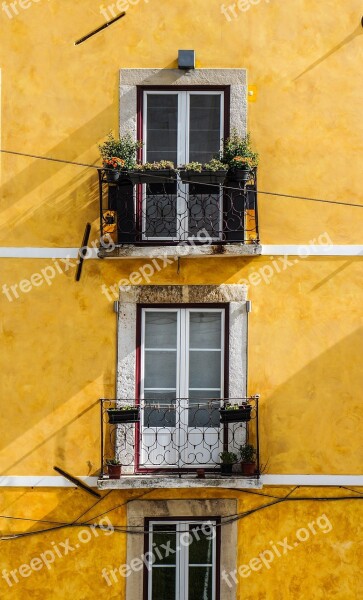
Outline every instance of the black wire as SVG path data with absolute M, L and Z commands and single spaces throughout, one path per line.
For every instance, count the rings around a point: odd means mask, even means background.
M 296 489 L 295 487 L 287 496 L 279 498 L 269 503 L 264 504 L 235 515 L 223 517 L 225 520 L 220 523 L 213 524 L 213 527 L 221 527 L 233 523 L 259 511 L 284 502 L 301 501 L 335 501 L 358 500 L 363 500 L 363 497 L 357 496 L 325 497 L 289 497 Z M 27 537 L 61 529 L 72 528 L 90 527 L 103 530 L 108 528 L 98 524 L 91 524 L 88 522 L 84 523 L 73 523 L 63 524 L 58 527 L 50 528 L 37 531 L 14 534 L 6 536 L 1 536 L 1 541 L 7 541 L 18 538 Z M 150 533 L 149 530 L 145 530 L 142 526 L 125 527 L 117 525 L 112 525 L 113 530 L 119 533 L 131 535 L 144 535 Z M 134 499 L 130 499 L 120 506 L 142 497 L 140 496 Z M 172 534 L 177 532 L 169 531 L 163 532 Z M 114 507 L 114 510 L 119 507 Z
M 281 193 L 258 190 L 249 190 L 250 193 L 256 193 L 266 195 L 271 195 L 279 197 L 290 198 L 310 201 L 331 204 L 363 208 L 363 205 L 359 204 L 337 201 L 307 197 Z M 25 153 L 0 149 L 0 153 L 3 153 L 21 156 L 56 162 L 100 170 L 100 166 L 72 161 L 62 159 L 58 159 L 51 157 L 47 157 Z M 230 190 L 241 191 L 241 189 L 233 187 L 216 184 L 208 184 L 209 187 L 215 187 Z M 152 178 L 158 177 L 157 173 L 155 175 L 143 172 L 143 175 Z M 200 182 L 187 180 L 189 183 L 198 185 Z M 102 167 L 102 170 L 107 171 L 113 171 L 114 169 Z M 170 182 L 175 182 L 175 179 L 170 178 Z

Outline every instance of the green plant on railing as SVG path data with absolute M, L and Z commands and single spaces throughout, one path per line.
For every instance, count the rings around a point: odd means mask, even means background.
M 237 455 L 234 453 L 225 451 L 219 454 L 222 463 L 225 464 L 233 464 L 237 462 Z
M 212 158 L 208 163 L 191 162 L 184 165 L 179 169 L 188 172 L 193 172 L 200 173 L 203 171 L 210 171 L 215 172 L 223 170 L 226 170 L 226 165 L 216 158 Z
M 151 163 L 148 162 L 144 163 L 139 163 L 134 166 L 134 170 L 140 172 L 150 171 L 169 170 L 175 170 L 174 162 L 170 161 L 162 160 L 160 161 L 155 161 Z
M 236 129 L 234 129 L 229 137 L 224 141 L 222 159 L 223 163 L 227 164 L 229 167 L 242 166 L 246 165 L 251 168 L 256 167 L 259 161 L 259 157 L 258 153 L 252 150 L 251 144 L 250 133 L 243 137 L 239 135 Z
M 203 167 L 202 163 L 196 162 L 191 162 L 186 164 L 181 167 L 181 170 L 188 171 L 196 172 L 201 173 L 203 168 Z
M 144 144 L 140 141 L 135 141 L 132 137 L 130 133 L 128 133 L 120 137 L 120 139 L 116 139 L 112 131 L 110 131 L 105 142 L 98 145 L 104 166 L 106 166 L 106 161 L 121 159 L 124 163 L 121 168 L 127 170 L 134 169 L 136 162 L 137 152 Z
M 256 450 L 253 445 L 249 444 L 246 444 L 240 447 L 240 458 L 242 462 L 251 463 L 255 461 L 257 453 Z
M 119 459 L 114 458 L 112 459 L 106 459 L 106 461 L 105 461 L 107 465 L 111 465 L 117 466 L 122 464 Z

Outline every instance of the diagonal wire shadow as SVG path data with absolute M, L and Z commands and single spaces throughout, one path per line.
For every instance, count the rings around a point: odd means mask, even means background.
M 314 62 L 301 73 L 296 77 L 295 77 L 293 81 L 297 81 L 301 77 L 316 67 L 320 64 L 330 56 L 342 48 L 355 38 L 363 33 L 363 28 L 360 24 L 352 33 L 345 38 L 338 44 L 318 59 Z
M 98 400 L 97 400 L 82 411 L 52 434 L 44 439 L 15 462 L 8 466 L 5 470 L 0 473 L 0 476 L 5 476 L 11 469 L 19 464 L 34 452 L 43 446 L 46 442 L 55 437 L 62 431 L 75 422 L 85 414 L 94 408 L 98 404 Z
M 313 287 L 312 287 L 310 291 L 315 291 L 321 287 L 334 277 L 339 273 L 346 269 L 347 267 L 351 265 L 354 259 L 353 258 L 346 261 L 345 262 L 326 277 Z

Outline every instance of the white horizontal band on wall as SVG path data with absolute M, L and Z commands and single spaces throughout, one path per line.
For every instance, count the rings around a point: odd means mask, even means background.
M 40 247 L 0 247 L 0 258 L 38 258 L 42 259 L 57 258 L 70 258 L 74 259 L 78 258 L 79 248 L 62 248 Z M 85 259 L 98 258 L 97 253 L 98 252 L 97 248 L 88 248 Z
M 62 476 L 4 476 L 0 478 L 0 487 L 50 487 L 71 488 L 78 487 Z M 86 484 L 92 487 L 97 487 L 97 477 L 80 476 L 76 477 Z
M 262 249 L 261 256 L 267 255 L 276 256 L 280 255 L 299 256 L 302 258 L 320 256 L 356 256 L 363 255 L 363 245 L 320 245 L 308 244 L 304 245 L 300 244 L 296 245 L 270 245 L 262 244 Z
M 286 256 L 299 256 L 303 258 L 307 257 L 328 256 L 363 256 L 363 245 L 303 245 L 299 244 L 297 245 L 262 245 L 262 255 L 279 256 L 279 255 Z M 78 258 L 79 248 L 62 248 L 40 247 L 0 247 L 0 258 L 38 258 L 42 259 L 57 258 Z M 98 259 L 98 252 L 97 248 L 88 248 L 88 255 L 85 259 Z M 167 247 L 164 246 L 160 251 L 167 256 Z
M 294 485 L 317 486 L 363 486 L 363 475 L 299 475 L 301 474 L 291 475 L 266 474 L 261 476 L 261 478 L 263 485 Z
M 325 486 L 346 486 L 363 487 L 363 475 L 280 475 L 266 474 L 261 476 L 263 485 L 272 485 L 276 486 L 283 485 L 298 485 L 324 487 Z M 62 476 L 4 476 L 0 478 L 0 487 L 27 487 L 38 488 L 49 487 L 70 488 L 77 487 Z M 97 487 L 97 477 L 78 476 L 77 478 L 92 487 Z

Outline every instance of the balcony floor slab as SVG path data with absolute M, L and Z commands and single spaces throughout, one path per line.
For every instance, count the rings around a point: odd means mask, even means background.
M 98 489 L 104 490 L 109 489 L 131 489 L 162 488 L 166 489 L 175 488 L 217 488 L 240 489 L 262 489 L 262 483 L 261 479 L 257 477 L 225 476 L 206 476 L 204 480 L 192 475 L 175 476 L 167 475 L 128 475 L 118 479 L 98 478 Z
M 112 250 L 108 250 L 104 248 L 100 248 L 98 252 L 99 258 L 143 258 L 147 259 L 158 258 L 162 256 L 167 256 L 176 259 L 186 257 L 195 258 L 219 256 L 223 257 L 246 256 L 260 256 L 263 248 L 260 244 L 251 244 L 231 243 L 229 244 L 220 244 L 185 245 L 165 246 L 167 245 L 157 246 L 138 246 L 130 244 L 118 245 Z

